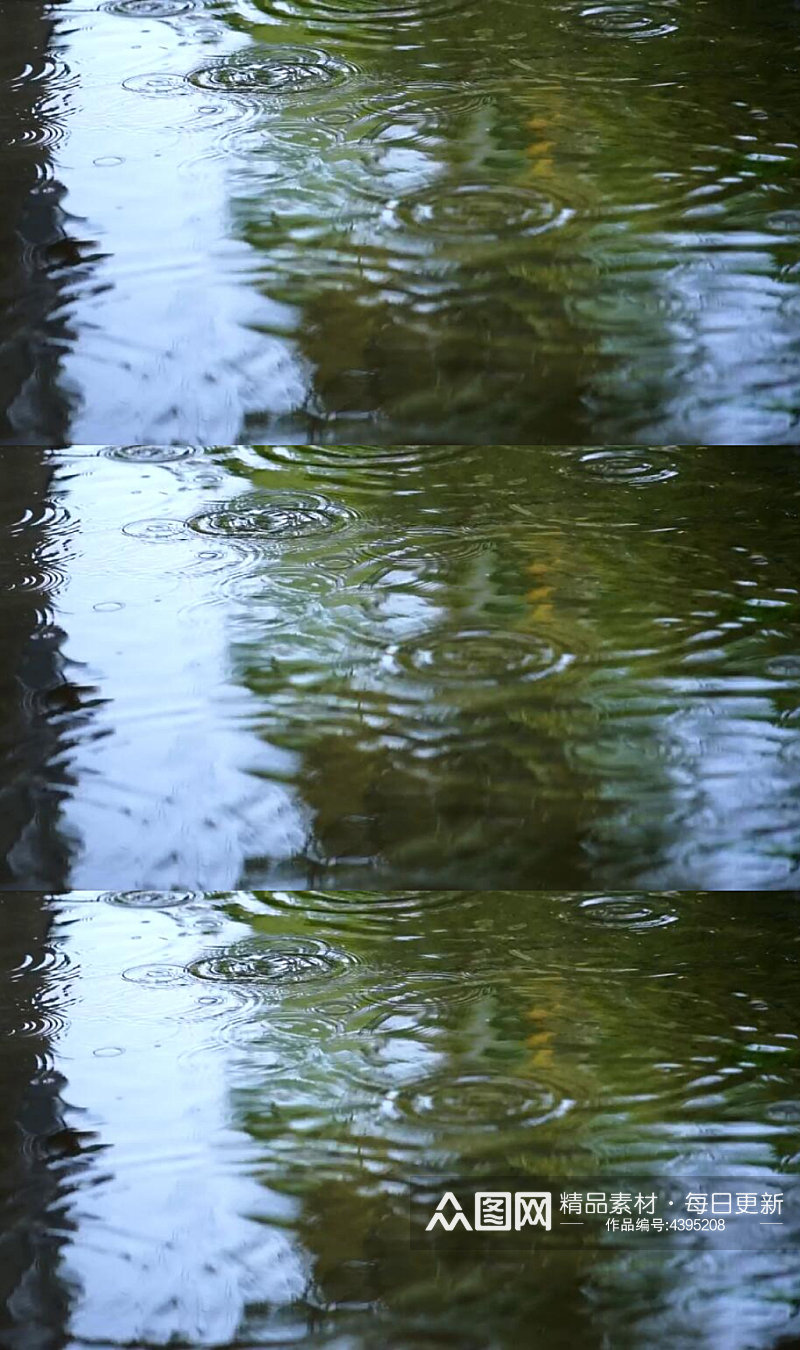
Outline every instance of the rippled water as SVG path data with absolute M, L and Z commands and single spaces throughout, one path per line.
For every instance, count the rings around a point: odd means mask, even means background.
M 709 448 L 319 447 L 164 447 L 124 445 L 45 453 L 9 449 L 0 456 L 5 533 L 0 610 L 3 632 L 0 855 L 4 885 L 151 888 L 269 885 L 786 888 L 800 881 L 800 489 L 796 451 Z
M 798 173 L 800 14 L 792 0 L 739 0 L 734 9 L 718 0 L 536 0 L 68 0 L 46 7 L 24 0 L 2 0 L 10 39 L 0 141 L 2 314 L 8 337 L 0 399 L 1 439 L 42 443 L 304 441 L 797 443 L 800 439 L 800 177 Z
M 718 1252 L 707 1239 L 667 1255 L 596 1246 L 580 1237 L 561 1255 L 423 1249 L 409 1243 L 408 1186 L 454 1176 L 478 1181 L 502 1172 L 570 1181 L 583 1175 L 739 1177 L 754 1190 L 797 1179 L 800 1096 L 797 899 L 789 896 L 685 893 L 346 892 L 114 893 L 0 896 L 1 997 L 8 1030 L 0 1072 L 0 1133 L 23 1121 L 5 1158 L 26 1178 L 23 1188 L 0 1187 L 3 1216 L 16 1219 L 17 1261 L 0 1267 L 3 1296 L 18 1284 L 4 1315 L 4 1345 L 60 1345 L 232 1347 L 299 1344 L 352 1350 L 511 1347 L 534 1342 L 551 1346 L 669 1346 L 753 1350 L 795 1343 L 800 1233 L 763 1227 L 752 1249 Z

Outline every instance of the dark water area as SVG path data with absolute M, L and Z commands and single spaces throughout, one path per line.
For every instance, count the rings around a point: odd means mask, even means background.
M 0 1127 L 5 1135 L 30 1076 L 52 1107 L 19 1123 L 6 1155 L 29 1179 L 16 1198 L 16 1233 L 39 1240 L 35 1279 L 3 1261 L 3 1346 L 132 1347 L 324 1346 L 334 1350 L 610 1346 L 756 1350 L 797 1345 L 800 1244 L 796 1224 L 762 1223 L 748 1249 L 721 1250 L 715 1234 L 654 1254 L 644 1233 L 625 1250 L 580 1236 L 570 1252 L 448 1248 L 410 1239 L 408 1193 L 421 1179 L 545 1176 L 570 1189 L 580 1175 L 737 1177 L 741 1188 L 759 1194 L 797 1182 L 800 1115 L 797 896 L 768 894 L 475 892 L 90 892 L 0 895 L 4 1034 L 0 1063 Z
M 62 382 L 61 359 L 74 334 L 69 329 L 67 313 L 70 278 L 80 276 L 63 206 L 64 189 L 56 178 L 52 154 L 60 132 L 60 93 L 50 85 L 55 69 L 50 52 L 55 40 L 55 23 L 36 0 L 2 0 L 0 7 L 0 223 L 0 444 L 19 439 L 36 443 L 60 443 L 66 439 L 72 402 Z
M 0 146 L 0 341 L 13 358 L 3 374 L 0 435 L 7 443 L 196 442 L 797 443 L 800 439 L 800 10 L 791 0 L 609 0 L 119 0 L 2 0 L 4 86 Z
M 779 890 L 800 882 L 800 489 L 796 451 L 748 448 L 283 447 L 108 447 L 42 452 L 25 447 L 0 453 L 6 523 L 0 592 L 2 886 L 19 888 L 482 887 Z
M 800 1343 L 800 462 L 800 7 L 782 0 L 219 0 L 0 0 L 0 1350 L 237 1350 L 296 1345 L 327 1350 L 796 1350 Z M 581 1220 L 512 1244 L 425 1230 L 439 1196 L 509 1187 L 538 1193 L 673 1186 L 754 1196 L 746 1242 L 733 1219 L 656 1240 L 647 1223 L 624 1237 Z
M 64 633 L 53 621 L 54 591 L 61 577 L 52 565 L 60 543 L 50 537 L 54 467 L 37 451 L 28 448 L 18 453 L 0 452 L 0 887 L 23 877 L 25 886 L 64 887 L 69 850 L 60 826 L 61 805 L 68 786 L 62 728 L 46 714 L 46 703 L 67 680 L 61 650 Z
M 0 896 L 0 1168 L 0 1343 L 9 1350 L 51 1350 L 62 1345 L 70 1293 L 61 1273 L 62 1247 L 71 1229 L 67 1199 L 73 1170 L 80 1173 L 83 1161 L 76 1156 L 68 1162 L 58 1143 L 68 1136 L 61 1090 L 66 1080 L 54 1066 L 52 1052 L 53 1036 L 61 1023 L 55 1006 L 61 1002 L 62 991 L 50 983 L 46 953 L 52 932 L 53 913 L 38 895 Z

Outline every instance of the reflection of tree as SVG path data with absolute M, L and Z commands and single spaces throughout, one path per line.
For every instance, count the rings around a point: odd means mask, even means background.
M 59 381 L 60 354 L 70 337 L 64 317 L 66 269 L 78 262 L 59 203 L 63 191 L 51 178 L 49 144 L 58 127 L 46 65 L 52 53 L 53 23 L 38 0 L 0 0 L 0 190 L 0 445 L 0 567 L 0 589 L 3 631 L 0 655 L 0 892 L 0 1022 L 2 1026 L 0 1081 L 0 1341 L 9 1350 L 56 1350 L 65 1344 L 70 1294 L 59 1272 L 75 1138 L 64 1122 L 60 1076 L 51 1067 L 46 946 L 51 922 L 40 894 L 12 892 L 12 886 L 67 888 L 69 845 L 58 829 L 59 803 L 66 788 L 63 760 L 70 702 L 60 649 L 62 635 L 48 619 L 57 570 L 57 544 L 46 525 L 51 508 L 52 470 L 42 452 L 29 444 L 62 443 L 68 439 L 69 405 Z
M 79 691 L 67 678 L 60 649 L 64 634 L 49 619 L 52 590 L 58 575 L 58 541 L 52 537 L 46 521 L 52 502 L 52 470 L 42 452 L 32 448 L 0 449 L 0 515 L 3 519 L 1 558 L 3 634 L 0 682 L 0 887 L 46 886 L 55 890 L 66 885 L 70 844 L 59 831 L 59 809 L 69 786 L 65 752 L 80 709 Z
M 393 34 L 366 59 L 356 22 L 325 32 L 327 46 L 365 70 L 367 82 L 354 91 L 351 130 L 344 130 L 348 88 L 299 106 L 292 98 L 286 127 L 273 105 L 264 116 L 264 137 L 280 170 L 283 152 L 292 187 L 260 180 L 257 158 L 237 172 L 234 216 L 239 234 L 251 244 L 254 280 L 280 306 L 274 335 L 293 338 L 312 375 L 308 398 L 285 423 L 293 435 L 335 441 L 357 436 L 366 421 L 375 440 L 548 441 L 622 439 L 745 441 L 793 439 L 796 432 L 797 221 L 787 204 L 796 190 L 794 91 L 797 69 L 784 59 L 785 21 L 748 12 L 734 27 L 716 5 L 679 13 L 678 33 L 661 41 L 609 41 L 616 11 L 561 5 L 496 6 L 478 41 L 458 8 L 421 17 L 406 46 Z M 279 8 L 285 40 L 315 43 L 323 12 L 312 5 Z M 708 43 L 722 36 L 721 51 L 752 43 L 746 60 L 712 82 L 703 78 Z M 279 436 L 281 423 L 267 407 L 244 420 L 242 441 Z M 236 26 L 259 42 L 277 41 L 273 22 L 238 19 Z M 674 77 L 682 59 L 697 66 L 698 92 Z M 304 126 L 324 135 L 330 117 L 330 145 L 321 153 L 304 140 Z
M 248 475 L 268 512 L 271 487 L 323 492 L 352 513 L 353 528 L 325 537 L 282 541 L 252 563 L 286 628 L 258 631 L 258 610 L 234 649 L 239 679 L 257 695 L 254 725 L 265 740 L 295 757 L 292 781 L 315 820 L 306 858 L 313 884 L 350 884 L 375 865 L 384 881 L 446 884 L 635 884 L 652 875 L 660 886 L 727 877 L 755 885 L 790 874 L 798 833 L 791 809 L 798 782 L 789 746 L 795 742 L 797 578 L 791 543 L 797 524 L 791 451 L 765 473 L 758 452 L 526 451 L 503 448 L 425 458 L 374 481 L 367 451 L 318 452 L 272 462 L 268 450 L 228 467 Z M 271 875 L 268 840 L 263 855 L 251 858 L 243 876 L 257 885 Z M 654 482 L 625 485 L 624 473 L 649 455 Z M 297 581 L 284 590 L 283 569 Z
M 0 54 L 0 81 L 3 91 L 0 103 L 0 188 L 3 197 L 0 212 L 0 444 L 63 444 L 68 440 L 69 400 L 59 382 L 60 355 L 71 338 L 65 315 L 67 281 L 81 261 L 79 244 L 68 237 L 65 214 L 59 203 L 64 191 L 52 178 L 49 142 L 58 129 L 58 115 L 53 112 L 52 99 L 59 96 L 46 73 L 53 46 L 53 23 L 37 0 L 0 0 L 0 28 L 4 34 Z
M 51 922 L 42 897 L 36 893 L 7 893 L 0 897 L 0 1020 L 3 1046 L 0 1061 L 0 1339 L 7 1350 L 56 1350 L 65 1344 L 70 1292 L 59 1275 L 60 1256 L 69 1224 L 66 1213 L 66 1197 L 74 1164 L 71 1160 L 75 1135 L 64 1125 L 61 1076 L 50 1067 L 49 1016 L 44 998 L 48 979 L 43 959 Z
M 314 1262 L 307 1311 L 310 1325 L 351 1334 L 361 1346 L 416 1330 L 505 1346 L 521 1344 L 532 1324 L 548 1345 L 639 1344 L 645 1327 L 657 1343 L 690 1344 L 724 1316 L 729 1324 L 763 1314 L 765 1345 L 774 1333 L 768 1304 L 797 1278 L 797 1258 L 764 1251 L 647 1260 L 586 1249 L 558 1256 L 476 1257 L 474 1253 L 408 1248 L 407 1184 L 428 1174 L 476 1182 L 482 1177 L 534 1176 L 558 1186 L 578 1177 L 653 1176 L 777 1177 L 794 1169 L 798 1138 L 794 1105 L 800 1075 L 793 1012 L 797 992 L 795 899 L 711 895 L 590 897 L 487 893 L 469 898 L 406 897 L 394 915 L 385 895 L 293 896 L 291 914 L 262 894 L 263 915 L 248 918 L 264 939 L 287 931 L 344 946 L 359 964 L 340 981 L 287 992 L 280 1006 L 254 1007 L 250 1082 L 239 1077 L 233 1100 L 238 1121 L 260 1145 L 256 1167 L 266 1186 L 299 1202 L 295 1229 Z M 519 1128 L 517 1084 L 536 1100 L 572 1101 L 556 1118 Z M 369 904 L 384 916 L 367 936 Z M 495 1090 L 471 1096 L 470 1082 L 479 1080 Z M 304 1053 L 287 1057 L 287 1030 Z M 365 1312 L 379 1321 L 374 1334 L 364 1327 Z M 230 916 L 243 920 L 247 913 L 234 901 Z M 268 1072 L 258 1077 L 261 1052 Z

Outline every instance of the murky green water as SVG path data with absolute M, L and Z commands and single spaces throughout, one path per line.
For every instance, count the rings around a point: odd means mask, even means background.
M 800 1186 L 798 887 L 800 876 L 800 437 L 800 9 L 788 0 L 492 0 L 0 0 L 0 1345 L 3 1350 L 237 1350 L 294 1345 L 340 1350 L 650 1350 L 790 1350 L 800 1344 L 800 1229 L 796 1210 L 755 1226 L 745 1247 L 708 1230 L 657 1249 L 643 1232 L 624 1246 L 575 1225 L 570 1250 L 427 1239 L 423 1222 L 445 1188 L 653 1185 L 663 1177 L 764 1194 Z
M 798 459 L 793 450 L 466 447 L 159 449 L 122 446 L 51 453 L 9 449 L 0 456 L 7 541 L 3 563 L 3 879 L 21 887 L 442 886 L 787 888 L 800 880 L 800 580 Z
M 749 1190 L 797 1181 L 800 1116 L 797 899 L 772 895 L 403 892 L 289 893 L 4 895 L 0 898 L 5 1036 L 0 1064 L 0 1131 L 14 1142 L 0 1197 L 7 1238 L 0 1267 L 6 1297 L 3 1346 L 248 1346 L 303 1344 L 334 1349 L 661 1346 L 745 1350 L 797 1343 L 800 1251 L 796 1229 L 762 1226 L 751 1250 L 719 1251 L 713 1237 L 655 1256 L 641 1243 L 624 1252 L 577 1238 L 575 1251 L 535 1255 L 410 1245 L 407 1191 L 420 1177 L 485 1179 L 503 1171 L 570 1181 L 582 1175 L 738 1177 Z
M 608 0 L 114 0 L 69 0 L 43 9 L 36 0 L 2 0 L 8 82 L 0 110 L 6 143 L 0 154 L 5 375 L 0 428 L 5 441 L 239 441 L 793 443 L 800 440 L 800 180 L 798 176 L 800 16 L 792 0 Z

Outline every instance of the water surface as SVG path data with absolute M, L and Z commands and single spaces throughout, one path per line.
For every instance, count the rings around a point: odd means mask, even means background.
M 522 1344 L 763 1350 L 796 1343 L 800 1264 L 797 1232 L 764 1227 L 752 1249 L 720 1252 L 709 1238 L 668 1254 L 585 1245 L 559 1255 L 432 1251 L 409 1244 L 408 1187 L 421 1176 L 483 1179 L 504 1171 L 567 1181 L 585 1174 L 732 1176 L 752 1190 L 797 1179 L 800 1115 L 797 898 L 762 894 L 351 892 L 124 893 L 0 896 L 2 1011 L 8 1027 L 0 1069 L 0 1126 L 10 1143 L 4 1155 L 26 1185 L 0 1191 L 3 1219 L 15 1218 L 17 1264 L 1 1264 L 4 1346 L 91 1347 L 304 1345 L 341 1350 L 505 1350 Z
M 787 888 L 800 880 L 800 585 L 798 460 L 795 451 L 709 448 L 309 447 L 116 446 L 47 453 L 21 448 L 0 455 L 7 524 L 0 606 L 4 630 L 2 880 L 16 886 L 222 887 L 260 885 Z
M 3 321 L 14 360 L 3 439 L 36 441 L 231 441 L 794 443 L 800 440 L 800 111 L 800 14 L 791 0 L 739 0 L 734 10 L 722 0 L 317 0 L 68 0 L 43 10 L 36 0 L 3 0 L 10 78 L 0 114 L 9 133 L 0 160 L 3 185 Z

